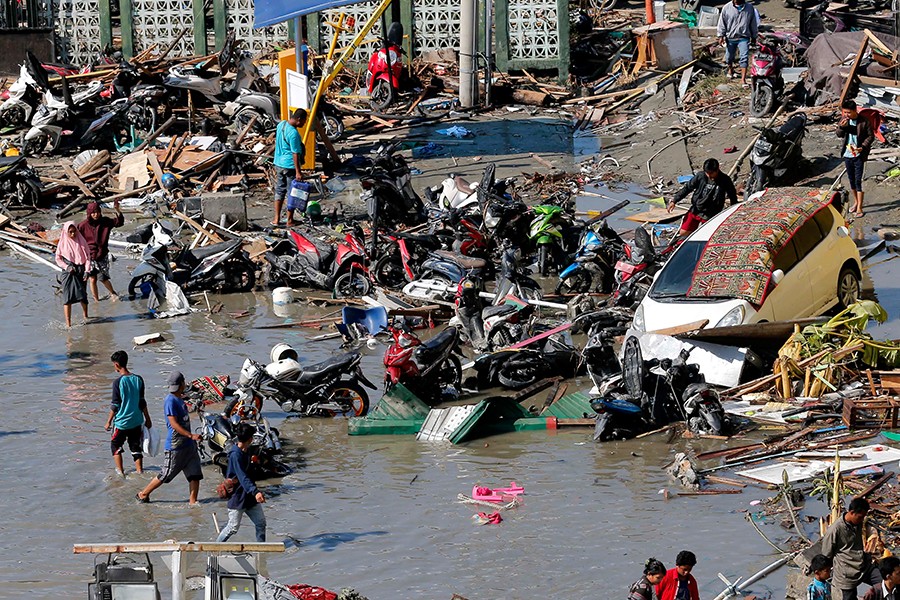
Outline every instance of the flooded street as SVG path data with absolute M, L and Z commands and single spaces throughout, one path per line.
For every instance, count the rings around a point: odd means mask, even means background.
M 722 591 L 715 572 L 746 576 L 771 561 L 770 549 L 737 512 L 770 493 L 749 486 L 743 494 L 662 499 L 661 488 L 673 489 L 661 467 L 688 442 L 666 443 L 665 436 L 595 445 L 587 429 L 509 434 L 458 446 L 428 444 L 407 436 L 347 437 L 345 420 L 284 419 L 284 414 L 267 406 L 266 413 L 288 441 L 285 454 L 296 473 L 280 481 L 264 482 L 270 541 L 286 541 L 288 552 L 268 557 L 270 576 L 284 583 L 304 582 L 336 589 L 353 587 L 373 600 L 393 598 L 448 598 L 455 592 L 472 599 L 564 597 L 587 598 L 623 596 L 647 557 L 655 555 L 671 567 L 679 549 L 695 550 L 700 562 L 695 571 L 705 598 Z M 4 420 L 0 434 L 3 524 L 0 528 L 0 598 L 84 597 L 93 559 L 70 552 L 75 542 L 213 540 L 213 511 L 223 524 L 227 510 L 213 490 L 221 478 L 207 466 L 198 508 L 187 507 L 187 484 L 180 478 L 154 493 L 152 505 L 138 505 L 132 497 L 159 469 L 162 457 L 148 458 L 149 473 L 115 479 L 104 427 L 113 375 L 108 355 L 118 348 L 129 350 L 133 371 L 145 377 L 152 418 L 161 426 L 165 373 L 178 368 L 190 378 L 226 372 L 235 378 L 245 355 L 264 360 L 273 344 L 287 340 L 310 362 L 323 359 L 338 348 L 336 341 L 305 342 L 308 331 L 252 329 L 284 321 L 274 315 L 268 293 L 215 297 L 226 305 L 217 316 L 204 313 L 158 321 L 137 317 L 144 306 L 128 302 L 91 304 L 92 322 L 66 332 L 47 270 L 5 254 L 0 259 L 5 278 L 0 299 L 2 315 L 2 370 Z M 512 479 L 526 488 L 525 506 L 503 513 L 503 524 L 476 526 L 470 519 L 478 509 L 457 503 L 457 494 L 470 494 L 473 485 L 504 486 Z M 383 344 L 364 357 L 366 375 L 379 382 Z M 134 335 L 161 332 L 168 341 L 131 350 Z M 113 280 L 120 290 L 134 261 L 120 260 L 113 265 Z M 169 572 L 154 558 L 157 580 L 167 584 Z M 247 522 L 233 541 L 253 539 L 252 526 Z M 783 590 L 783 573 L 764 581 L 773 590 Z M 692 442 L 698 451 L 722 446 L 720 441 Z M 226 313 L 251 308 L 252 316 L 236 320 Z M 297 319 L 305 308 L 293 306 L 290 316 Z M 769 527 L 776 540 L 783 537 L 777 527 Z M 194 565 L 191 574 L 202 574 L 202 565 Z

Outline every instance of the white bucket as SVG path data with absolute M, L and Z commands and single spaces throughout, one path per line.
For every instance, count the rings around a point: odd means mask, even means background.
M 281 305 L 293 303 L 295 301 L 293 289 L 289 287 L 278 287 L 273 290 L 272 295 L 273 303 L 277 305 Z
M 653 5 L 655 21 L 658 22 L 665 20 L 665 2 L 656 0 Z
M 719 16 L 719 8 L 708 6 L 702 6 L 699 8 L 698 19 L 698 27 L 709 28 L 717 27 Z

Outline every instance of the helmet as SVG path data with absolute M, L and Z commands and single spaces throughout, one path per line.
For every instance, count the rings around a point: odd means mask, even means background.
M 178 182 L 176 177 L 172 174 L 168 172 L 162 173 L 161 181 L 164 189 L 168 190 L 172 190 L 177 186 Z
M 318 201 L 314 200 L 310 200 L 307 205 L 306 210 L 307 215 L 313 218 L 320 217 L 322 213 L 321 205 Z

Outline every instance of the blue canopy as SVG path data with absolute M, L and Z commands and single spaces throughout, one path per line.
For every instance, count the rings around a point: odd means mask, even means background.
M 255 28 L 260 28 L 277 24 L 300 16 L 360 2 L 364 0 L 255 0 L 254 5 Z

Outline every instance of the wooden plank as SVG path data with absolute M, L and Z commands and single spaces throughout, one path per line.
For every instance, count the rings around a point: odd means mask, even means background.
M 62 165 L 64 171 L 71 182 L 82 191 L 83 194 L 90 198 L 96 198 L 95 194 L 87 187 L 74 170 L 67 163 Z
M 254 552 L 283 552 L 285 547 L 283 542 L 256 542 L 252 543 L 226 542 L 142 542 L 133 543 L 125 542 L 123 543 L 91 543 L 73 544 L 73 554 L 87 554 L 172 552 L 176 551 L 189 552 L 214 552 L 231 553 Z
M 849 71 L 840 96 L 838 104 L 840 106 L 845 100 L 848 94 L 870 39 L 867 37 L 863 37 L 860 47 Z
M 181 212 L 176 210 L 174 213 L 178 218 L 184 221 L 200 232 L 204 234 L 212 241 L 218 243 L 224 241 L 217 233 L 208 230 L 195 220 Z
M 670 213 L 667 208 L 653 207 L 650 210 L 623 217 L 627 220 L 640 223 L 670 223 L 682 218 L 689 210 L 676 206 L 674 210 Z
M 673 336 L 701 329 L 709 323 L 709 319 L 704 319 L 678 326 L 662 329 L 652 331 L 647 333 Z
M 162 178 L 163 172 L 156 153 L 151 151 L 146 153 L 147 159 L 152 171 L 157 184 L 160 189 L 164 189 Z

